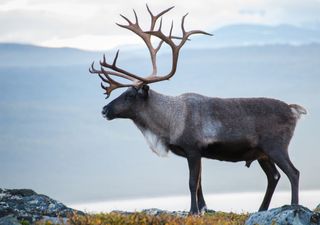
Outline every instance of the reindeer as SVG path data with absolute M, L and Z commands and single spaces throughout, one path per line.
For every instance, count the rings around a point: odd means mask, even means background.
M 150 29 L 144 32 L 140 26 L 137 15 L 134 9 L 135 23 L 121 15 L 129 24 L 116 24 L 121 27 L 132 31 L 144 41 L 149 51 L 152 64 L 152 71 L 150 76 L 144 77 L 131 73 L 117 66 L 119 50 L 116 54 L 112 64 L 107 63 L 105 55 L 100 63 L 100 69 L 95 69 L 93 62 L 89 71 L 94 74 L 98 74 L 102 81 L 101 86 L 106 92 L 107 98 L 114 89 L 127 87 L 126 91 L 103 108 L 102 115 L 108 120 L 122 118 L 132 120 L 144 136 L 151 150 L 161 156 L 170 152 L 187 159 L 189 170 L 189 187 L 191 195 L 191 203 L 190 214 L 197 214 L 205 212 L 207 208 L 202 192 L 201 181 L 201 157 L 233 162 L 245 161 L 248 168 L 253 161 L 257 160 L 267 177 L 268 183 L 266 193 L 258 211 L 267 210 L 280 176 L 276 165 L 287 175 L 291 184 L 291 204 L 298 204 L 299 173 L 290 160 L 288 153 L 288 145 L 293 135 L 296 124 L 301 115 L 307 113 L 304 108 L 295 104 L 287 104 L 279 100 L 267 98 L 212 98 L 193 93 L 187 93 L 174 97 L 161 94 L 149 88 L 148 84 L 168 80 L 175 74 L 180 50 L 192 34 L 212 35 L 200 30 L 185 31 L 184 22 L 187 14 L 182 17 L 181 25 L 182 37 L 172 36 L 173 22 L 167 36 L 162 30 L 162 16 L 174 7 L 168 8 L 155 16 L 147 6 L 151 19 Z M 157 54 L 164 42 L 170 47 L 172 54 L 172 66 L 170 72 L 165 75 L 159 75 L 157 71 Z M 151 37 L 158 37 L 159 43 L 155 46 L 151 41 Z M 125 83 L 120 80 L 126 79 L 130 83 Z M 158 23 L 160 28 L 155 28 Z

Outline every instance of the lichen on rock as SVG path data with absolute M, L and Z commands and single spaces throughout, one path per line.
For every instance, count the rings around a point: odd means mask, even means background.
M 307 208 L 299 205 L 285 205 L 285 206 L 268 210 L 269 211 L 265 211 L 254 213 L 249 217 L 245 224 L 246 225 L 257 225 L 255 224 L 264 225 L 320 225 L 320 213 L 316 212 L 313 212 Z
M 84 213 L 67 207 L 60 202 L 50 198 L 46 195 L 38 194 L 32 190 L 28 189 L 0 189 L 0 218 L 2 219 L 6 217 L 11 216 L 15 218 L 20 221 L 25 219 L 31 223 L 46 218 L 66 217 L 74 213 L 83 215 Z

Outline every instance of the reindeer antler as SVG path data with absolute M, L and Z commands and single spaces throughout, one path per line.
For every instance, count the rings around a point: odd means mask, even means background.
M 184 24 L 185 19 L 188 14 L 184 15 L 181 22 L 182 37 L 177 37 L 172 35 L 173 23 L 171 23 L 171 27 L 168 35 L 165 35 L 162 31 L 162 16 L 175 7 L 171 7 L 154 16 L 147 4 L 146 6 L 151 18 L 150 30 L 146 31 L 143 31 L 139 24 L 138 18 L 134 9 L 135 22 L 133 22 L 126 17 L 121 15 L 128 23 L 127 25 L 119 24 L 117 22 L 117 25 L 133 32 L 142 38 L 148 48 L 152 64 L 152 73 L 146 77 L 142 77 L 122 69 L 117 66 L 117 61 L 119 54 L 119 49 L 117 52 L 112 64 L 107 63 L 106 59 L 104 54 L 102 62 L 100 60 L 100 70 L 95 70 L 93 62 L 90 69 L 89 68 L 90 73 L 98 74 L 102 81 L 110 85 L 105 87 L 101 82 L 101 87 L 106 90 L 107 98 L 114 89 L 133 86 L 138 87 L 142 85 L 170 79 L 175 74 L 177 66 L 179 51 L 191 35 L 196 34 L 212 35 L 208 33 L 200 30 L 185 31 Z M 172 64 L 171 71 L 167 74 L 162 76 L 157 74 L 157 54 L 164 42 L 171 48 L 172 54 Z M 128 84 L 123 84 L 113 79 L 112 76 L 127 79 L 133 83 Z M 152 44 L 151 39 L 152 35 L 157 37 L 161 40 L 155 48 Z M 159 29 L 155 30 L 156 23 L 160 17 Z M 180 41 L 177 45 L 172 39 L 179 39 Z

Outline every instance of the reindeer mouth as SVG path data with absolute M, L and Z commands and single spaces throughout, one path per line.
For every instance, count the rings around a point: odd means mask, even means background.
M 102 113 L 103 118 L 108 119 L 107 117 L 108 116 Z
M 104 118 L 108 120 L 110 120 L 108 116 L 108 111 L 110 110 L 107 110 L 103 109 L 101 113 Z
M 107 119 L 108 120 L 112 120 L 116 117 L 112 115 L 114 114 L 109 111 L 111 110 L 103 110 L 102 113 L 103 118 Z

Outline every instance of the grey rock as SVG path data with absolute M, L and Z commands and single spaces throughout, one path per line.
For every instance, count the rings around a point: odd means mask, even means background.
M 320 203 L 314 210 L 315 212 L 319 212 L 320 214 Z
M 165 214 L 168 215 L 181 216 L 181 217 L 189 215 L 187 211 L 171 211 L 165 210 L 154 208 L 150 208 L 148 209 L 144 209 L 140 212 L 151 216 L 157 216 Z M 118 210 L 114 210 L 110 213 L 115 213 L 125 215 L 131 215 L 137 212 L 131 212 Z
M 42 221 L 51 222 L 51 224 L 69 224 L 68 221 L 68 219 L 67 218 L 59 217 L 60 218 L 56 217 L 53 217 L 43 216 Z
M 45 217 L 55 218 L 60 217 L 66 217 L 71 214 L 84 214 L 83 212 L 71 209 L 67 207 L 62 203 L 50 198 L 46 195 L 38 194 L 32 190 L 28 189 L 0 189 L 0 218 L 7 217 L 5 216 L 12 215 L 19 220 L 26 220 L 32 223 L 39 220 L 43 219 Z
M 258 212 L 251 215 L 246 222 L 245 225 L 258 225 L 256 224 L 263 225 L 320 225 L 320 214 L 316 212 L 313 212 L 307 208 L 299 205 L 294 205 L 290 206 L 286 204 L 285 206 L 277 208 L 272 209 L 267 211 Z
M 188 212 L 184 211 L 171 211 L 163 210 L 155 208 L 149 208 L 151 209 L 146 209 L 142 210 L 142 213 L 144 213 L 148 215 L 155 216 L 166 214 L 167 215 L 172 215 L 176 216 L 183 217 L 188 215 Z
M 0 219 L 0 225 L 21 225 L 21 224 L 18 220 L 17 218 L 12 215 L 9 215 L 5 216 L 1 218 Z
M 189 212 L 187 211 L 171 211 L 154 208 L 149 208 L 151 209 L 145 209 L 140 212 L 144 213 L 148 215 L 154 216 L 165 215 L 170 215 L 180 217 L 185 217 L 189 215 Z M 131 212 L 115 210 L 111 212 L 114 213 L 119 213 L 117 214 L 128 215 L 133 214 L 136 212 Z M 215 213 L 215 211 L 213 210 L 206 210 L 206 213 Z M 204 211 L 203 213 L 205 213 Z

